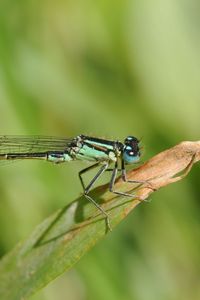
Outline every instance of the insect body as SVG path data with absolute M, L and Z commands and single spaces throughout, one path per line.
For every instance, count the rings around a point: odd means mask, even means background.
M 87 161 L 91 162 L 92 164 L 79 172 L 79 176 L 84 192 L 85 197 L 97 207 L 105 216 L 109 229 L 111 229 L 108 215 L 104 210 L 89 194 L 90 190 L 101 175 L 107 170 L 112 171 L 109 188 L 112 193 L 132 197 L 133 195 L 114 190 L 115 181 L 119 167 L 119 162 L 123 181 L 143 183 L 140 181 L 127 181 L 125 165 L 135 163 L 140 160 L 140 155 L 139 140 L 132 136 L 128 136 L 122 144 L 120 141 L 114 141 L 93 137 L 82 135 L 80 135 L 72 139 L 52 137 L 34 136 L 31 137 L 27 136 L 0 136 L 0 160 L 36 159 L 40 159 L 55 163 L 61 163 L 78 160 Z M 85 186 L 82 175 L 95 167 L 99 167 L 97 174 L 92 178 L 89 184 Z M 113 169 L 108 169 L 111 163 L 115 163 Z

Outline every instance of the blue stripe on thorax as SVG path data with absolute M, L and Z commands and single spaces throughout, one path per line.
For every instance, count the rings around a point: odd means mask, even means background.
M 76 153 L 76 158 L 79 160 L 97 161 L 100 161 L 109 160 L 109 153 L 105 153 L 104 151 L 93 148 L 89 145 L 89 147 L 87 144 L 83 144 L 82 148 Z
M 112 141 L 96 138 L 85 136 L 81 135 L 83 136 L 80 136 L 82 140 L 80 149 L 76 150 L 75 158 L 80 160 L 97 161 L 106 161 L 111 160 L 116 161 L 116 156 L 118 156 L 120 152 L 116 150 L 118 149 L 120 143 L 118 142 Z
M 105 149 L 105 151 L 109 150 L 113 150 L 114 148 L 114 142 L 107 141 L 105 140 L 98 139 L 92 138 L 94 139 L 85 139 L 83 143 L 85 143 L 92 146 L 97 146 L 98 148 L 98 146 L 103 149 Z

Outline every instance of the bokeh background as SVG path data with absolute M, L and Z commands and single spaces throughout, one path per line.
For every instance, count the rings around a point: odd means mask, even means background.
M 79 134 L 85 134 L 121 140 L 128 135 L 134 135 L 143 139 L 144 151 L 143 161 L 155 154 L 184 140 L 198 140 L 200 127 L 200 1 L 157 0 L 151 1 L 137 0 L 93 1 L 87 0 L 31 1 L 1 0 L 0 7 L 0 134 L 40 134 L 73 137 Z M 200 187 L 199 183 L 200 167 L 196 165 L 186 179 L 159 191 L 151 197 L 151 203 L 141 205 L 120 225 L 91 251 L 69 272 L 60 277 L 30 299 L 37 300 L 93 300 L 152 300 L 200 299 L 200 224 L 199 207 Z M 20 240 L 24 239 L 45 217 L 66 204 L 66 199 L 75 199 L 81 192 L 81 187 L 76 174 L 84 165 L 80 163 L 56 166 L 42 162 L 26 162 L 28 161 L 1 166 L 0 174 L 0 256 L 4 255 Z

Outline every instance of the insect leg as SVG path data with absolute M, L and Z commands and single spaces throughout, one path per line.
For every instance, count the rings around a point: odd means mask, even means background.
M 86 188 L 82 183 L 84 190 L 84 195 L 90 202 L 94 204 L 96 208 L 100 210 L 100 212 L 104 215 L 106 219 L 106 223 L 108 227 L 109 230 L 112 231 L 110 224 L 109 216 L 108 215 L 102 207 L 90 196 L 88 194 L 95 183 L 104 172 L 107 168 L 108 167 L 108 163 L 105 163 L 100 169 L 94 177 L 90 182 Z M 81 178 L 81 173 L 82 175 L 85 171 L 86 172 L 94 167 L 96 167 L 99 163 L 96 164 L 87 168 L 83 170 L 79 173 L 79 178 Z M 83 182 L 82 180 L 81 182 Z
M 122 177 L 123 181 L 130 183 L 137 183 L 141 184 L 150 183 L 146 180 L 128 180 L 127 177 L 126 170 L 123 158 L 121 160 L 121 165 Z
M 99 165 L 99 161 L 98 163 L 96 163 L 86 168 L 82 169 L 79 173 L 79 178 L 83 189 L 85 192 L 85 185 L 83 180 L 82 175 L 88 171 L 98 166 Z
M 111 178 L 109 188 L 110 192 L 114 193 L 114 194 L 126 196 L 130 197 L 134 197 L 136 195 L 132 194 L 129 194 L 124 192 L 116 191 L 114 189 L 115 182 L 118 170 L 118 163 L 116 160 L 115 165 L 116 166 L 114 166 Z

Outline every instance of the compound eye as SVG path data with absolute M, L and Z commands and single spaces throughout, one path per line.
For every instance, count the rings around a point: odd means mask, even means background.
M 123 158 L 126 164 L 130 164 L 138 162 L 140 158 L 140 153 L 138 152 L 134 153 L 133 149 L 129 146 L 128 146 L 126 147 L 125 148 L 123 154 Z
M 130 136 L 129 136 L 125 139 L 124 144 L 124 149 L 123 158 L 125 162 L 125 163 L 129 164 L 134 163 L 140 160 L 140 156 L 139 141 L 136 137 Z
M 136 137 L 132 136 L 128 136 L 125 140 L 124 143 L 125 145 L 138 144 L 139 142 L 139 141 Z

